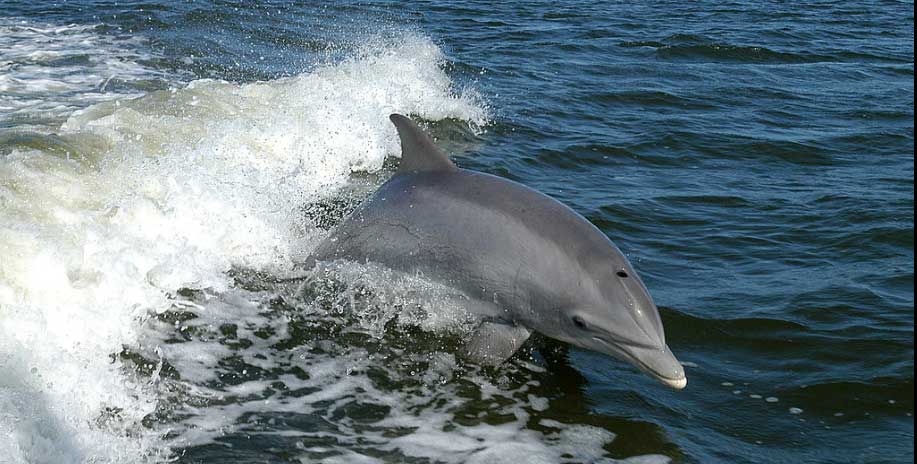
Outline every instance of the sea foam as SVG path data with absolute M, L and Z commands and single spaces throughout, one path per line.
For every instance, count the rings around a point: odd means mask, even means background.
M 94 104 L 69 115 L 53 136 L 62 150 L 18 146 L 0 159 L 0 367 L 0 434 L 11 439 L 0 442 L 0 455 L 13 462 L 140 462 L 165 459 L 169 453 L 160 431 L 144 426 L 142 421 L 156 409 L 159 395 L 154 382 L 123 367 L 120 351 L 139 344 L 139 328 L 152 316 L 173 307 L 175 292 L 182 288 L 232 293 L 228 272 L 233 266 L 282 274 L 314 244 L 315 231 L 301 213 L 303 205 L 336 192 L 354 171 L 378 171 L 385 157 L 398 154 L 397 137 L 386 116 L 394 111 L 432 120 L 454 118 L 484 125 L 487 111 L 474 95 L 457 93 L 443 69 L 444 55 L 428 38 L 406 34 L 396 40 L 372 41 L 354 57 L 291 78 L 242 85 L 210 80 L 195 81 L 133 99 L 104 91 L 105 80 L 113 76 L 144 74 L 140 66 L 129 60 L 100 61 L 83 70 L 70 70 L 59 80 L 73 87 L 28 80 L 5 68 L 2 73 L 4 117 L 72 110 L 81 97 Z M 96 35 L 92 28 L 66 26 L 59 30 L 18 24 L 1 26 L 29 40 L 42 39 L 28 59 L 73 52 L 63 43 L 77 38 L 98 50 L 115 50 L 122 45 Z
M 41 23 L 12 18 L 0 18 L 0 128 L 7 124 L 41 130 L 44 124 L 64 118 L 75 110 L 96 102 L 141 95 L 135 87 L 168 78 L 165 74 L 142 65 L 142 61 L 150 58 L 151 54 L 143 46 L 143 38 L 127 35 L 116 36 L 96 33 L 99 26 L 70 24 L 64 25 Z

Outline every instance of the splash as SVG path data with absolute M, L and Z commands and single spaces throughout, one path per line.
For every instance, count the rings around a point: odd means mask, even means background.
M 539 376 L 552 374 L 520 358 L 501 367 L 499 376 L 456 359 L 456 335 L 468 330 L 458 309 L 449 307 L 448 291 L 418 277 L 347 263 L 337 263 L 319 268 L 298 287 L 217 295 L 204 292 L 187 293 L 173 308 L 170 315 L 151 321 L 145 345 L 162 348 L 135 354 L 138 363 L 155 364 L 156 357 L 171 361 L 158 380 L 167 397 L 155 415 L 159 426 L 169 428 L 172 445 L 181 448 L 191 462 L 288 456 L 307 462 L 410 462 L 479 463 L 516 462 L 520 456 L 533 463 L 576 462 L 665 464 L 669 459 L 652 454 L 619 461 L 607 457 L 603 447 L 615 439 L 614 434 L 597 427 L 538 418 L 551 401 L 541 395 Z M 415 298 L 418 293 L 434 297 Z
M 170 310 L 178 289 L 203 289 L 215 293 L 232 293 L 231 268 L 256 269 L 283 276 L 314 243 L 317 232 L 303 216 L 303 205 L 333 194 L 348 182 L 351 172 L 380 170 L 384 157 L 397 154 L 397 136 L 385 117 L 394 111 L 434 120 L 453 118 L 484 125 L 487 111 L 473 94 L 458 94 L 443 69 L 444 55 L 428 38 L 408 34 L 395 40 L 370 42 L 355 57 L 288 79 L 239 85 L 208 79 L 130 99 L 104 90 L 106 74 L 143 74 L 136 63 L 102 58 L 75 81 L 74 87 L 57 94 L 52 86 L 19 89 L 3 103 L 6 115 L 41 113 L 46 105 L 72 110 L 73 102 L 90 94 L 102 101 L 71 114 L 55 134 L 32 134 L 0 159 L 0 370 L 0 433 L 12 439 L 0 442 L 0 454 L 16 462 L 146 462 L 168 458 L 161 431 L 144 426 L 144 420 L 158 408 L 155 382 L 125 366 L 124 348 L 139 345 L 139 329 L 150 318 Z M 39 29 L 29 26 L 3 25 L 17 34 L 43 37 L 45 50 L 67 54 L 62 43 L 78 35 L 101 51 L 118 48 L 93 34 L 92 28 Z M 4 86 L 24 85 L 25 79 L 4 72 Z M 31 94 L 46 103 L 30 105 Z

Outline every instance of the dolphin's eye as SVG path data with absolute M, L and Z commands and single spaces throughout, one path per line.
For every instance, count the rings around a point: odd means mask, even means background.
M 576 327 L 580 329 L 585 330 L 587 326 L 586 322 L 579 316 L 574 316 L 572 319 L 573 323 Z
M 622 270 L 621 270 L 617 272 L 616 275 L 622 278 L 626 278 L 630 276 L 629 275 L 626 271 Z

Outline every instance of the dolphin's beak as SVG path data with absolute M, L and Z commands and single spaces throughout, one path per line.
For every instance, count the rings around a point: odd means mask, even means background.
M 623 350 L 628 356 L 629 360 L 639 368 L 665 385 L 674 389 L 679 390 L 684 389 L 688 383 L 683 366 L 680 364 L 666 344 L 661 349 L 641 346 L 637 347 L 633 346 L 624 346 Z
M 675 357 L 667 345 L 663 344 L 661 348 L 649 345 L 640 345 L 628 343 L 611 343 L 601 337 L 595 336 L 593 340 L 599 342 L 605 349 L 599 350 L 630 363 L 668 387 L 678 390 L 684 389 L 687 384 L 687 379 L 682 365 Z

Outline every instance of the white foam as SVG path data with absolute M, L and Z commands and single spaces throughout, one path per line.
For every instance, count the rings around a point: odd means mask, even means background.
M 205 307 L 186 305 L 194 317 L 185 323 L 198 338 L 213 340 L 213 328 L 233 323 L 235 336 L 254 343 L 231 354 L 246 365 L 261 363 L 261 368 L 276 372 L 299 368 L 306 376 L 283 374 L 274 379 L 259 378 L 232 385 L 193 376 L 195 371 L 205 370 L 221 376 L 244 368 L 219 363 L 229 358 L 219 343 L 200 344 L 194 340 L 162 346 L 166 357 L 181 375 L 181 381 L 164 380 L 169 403 L 178 420 L 159 424 L 175 435 L 172 445 L 187 449 L 260 437 L 283 437 L 303 451 L 302 462 L 376 462 L 374 456 L 389 456 L 389 460 L 425 459 L 450 463 L 496 463 L 517 461 L 520 455 L 526 456 L 526 462 L 549 463 L 565 461 L 615 463 L 605 455 L 604 446 L 615 438 L 613 434 L 600 428 L 541 419 L 542 431 L 530 428 L 531 414 L 547 410 L 550 401 L 532 391 L 539 381 L 509 381 L 510 377 L 533 375 L 532 363 L 521 360 L 502 367 L 505 374 L 495 379 L 477 370 L 460 368 L 452 352 L 390 346 L 391 339 L 383 340 L 381 351 L 371 351 L 359 344 L 342 344 L 320 330 L 310 336 L 299 336 L 295 350 L 276 349 L 276 344 L 289 337 L 289 321 L 268 302 L 276 296 L 273 292 L 246 293 L 236 289 L 231 300 L 217 295 Z M 303 303 L 295 311 L 300 326 L 332 320 L 339 326 L 391 323 L 434 331 L 456 329 L 453 325 L 424 325 L 424 319 L 374 318 L 367 322 L 358 312 L 396 301 L 397 306 L 410 299 L 411 288 L 372 267 L 365 267 L 366 276 L 355 275 L 357 266 L 334 266 L 335 274 L 319 270 L 318 275 L 355 280 L 345 282 L 362 288 L 363 300 L 354 306 L 331 306 L 323 310 L 321 299 Z M 493 402 L 490 411 L 473 405 L 479 417 L 471 424 L 457 421 L 456 412 L 481 400 Z M 149 325 L 148 337 L 164 340 L 173 332 L 165 321 Z M 270 430 L 276 423 L 267 417 L 314 425 L 279 431 Z M 648 455 L 620 461 L 630 463 L 666 463 L 666 456 Z M 373 419 L 355 417 L 348 413 L 382 408 L 385 412 Z M 461 391 L 470 383 L 479 386 L 480 400 Z M 485 417 L 491 413 L 501 418 L 499 425 L 489 424 Z M 259 328 L 272 327 L 271 336 L 255 336 Z M 350 290 L 336 287 L 328 292 L 347 295 Z M 390 293 L 397 288 L 404 290 L 402 298 Z M 209 360 L 210 366 L 196 364 L 199 359 Z M 325 291 L 311 283 L 310 291 Z M 184 363 L 182 358 L 194 358 L 191 364 Z M 459 377 L 459 382 L 443 381 Z
M 70 116 L 58 132 L 73 150 L 65 155 L 19 148 L 0 160 L 0 371 L 0 433 L 11 439 L 0 442 L 0 454 L 15 462 L 140 462 L 159 459 L 166 449 L 159 434 L 139 424 L 157 407 L 157 386 L 125 369 L 115 353 L 141 343 L 138 331 L 148 316 L 171 308 L 170 296 L 181 287 L 208 289 L 226 300 L 234 295 L 227 272 L 232 266 L 283 273 L 314 244 L 315 231 L 307 226 L 299 208 L 344 186 L 353 170 L 379 170 L 385 156 L 397 154 L 397 137 L 386 116 L 395 111 L 435 120 L 452 117 L 483 125 L 487 113 L 473 96 L 456 94 L 442 69 L 443 55 L 429 39 L 410 35 L 388 43 L 371 43 L 358 57 L 289 79 L 242 85 L 207 80 L 129 101 L 99 90 L 108 78 L 133 74 L 132 52 L 95 35 L 91 28 L 65 26 L 57 29 L 0 24 L 0 49 L 17 63 L 36 62 L 29 76 L 39 72 L 40 60 L 87 46 L 100 58 L 63 76 L 37 80 L 3 67 L 3 117 L 71 109 L 74 99 L 117 100 L 95 104 Z M 161 354 L 181 370 L 191 394 L 214 375 L 213 365 L 228 354 L 226 346 L 196 339 L 177 353 L 162 345 Z M 207 312 L 243 308 L 233 316 L 244 318 L 252 305 L 198 302 Z M 36 40 L 31 51 L 22 44 Z
M 143 40 L 135 36 L 116 37 L 97 33 L 95 25 L 52 25 L 0 17 L 0 125 L 17 119 L 18 123 L 45 123 L 63 118 L 75 109 L 114 98 L 140 95 L 133 85 L 154 78 L 164 78 L 163 74 L 138 64 L 143 60 L 151 57 L 143 46 Z M 119 82 L 118 90 L 113 89 L 112 81 Z

